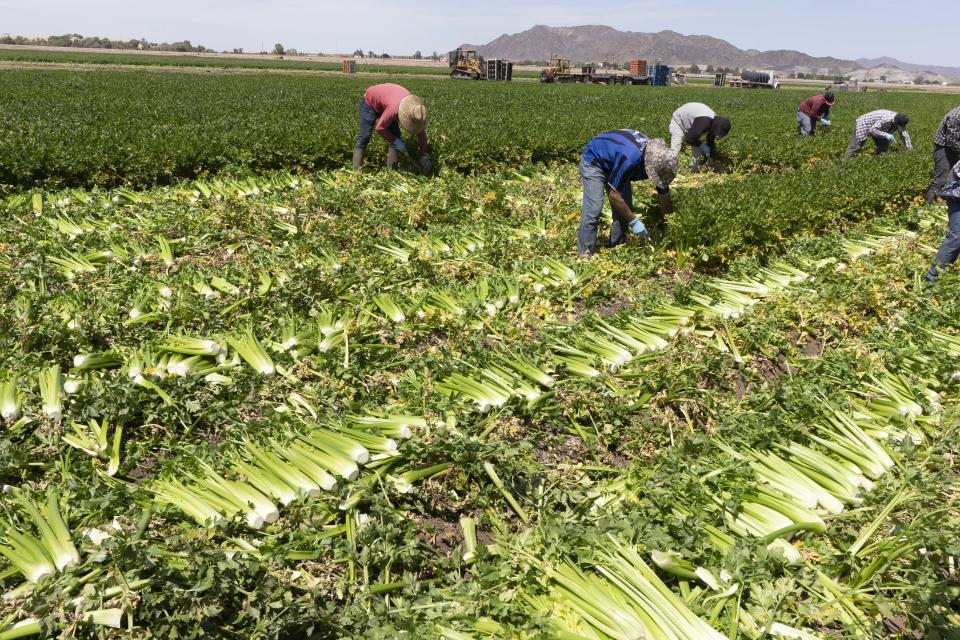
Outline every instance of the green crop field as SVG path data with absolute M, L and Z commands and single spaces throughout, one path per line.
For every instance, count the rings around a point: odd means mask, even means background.
M 363 79 L 4 69 L 0 78 L 0 540 L 0 640 L 29 637 L 522 640 L 955 638 L 960 624 L 960 396 L 960 277 L 952 267 L 931 287 L 921 280 L 945 231 L 943 205 L 921 205 L 936 125 L 953 103 L 950 97 L 901 93 L 841 95 L 825 136 L 797 138 L 793 113 L 804 93 L 674 88 L 515 85 L 411 80 L 428 105 L 436 176 L 382 171 L 384 143 L 375 139 L 363 174 L 347 169 Z M 717 174 L 689 174 L 684 157 L 661 244 L 630 243 L 578 261 L 574 250 L 581 195 L 575 162 L 589 136 L 618 126 L 664 136 L 674 107 L 699 98 L 733 119 Z M 857 114 L 882 106 L 908 112 L 916 150 L 840 161 Z M 638 212 L 652 213 L 654 188 L 636 185 Z
M 127 186 L 138 188 L 224 171 L 309 170 L 338 168 L 348 163 L 357 127 L 357 103 L 371 81 L 360 78 L 301 78 L 262 76 L 204 76 L 142 72 L 112 73 L 80 73 L 68 71 L 0 70 L 0 188 L 20 187 Z M 835 128 L 827 134 L 804 142 L 794 135 L 796 104 L 807 95 L 800 91 L 765 92 L 703 88 L 618 87 L 412 80 L 404 84 L 424 97 L 430 110 L 432 144 L 438 160 L 444 167 L 469 174 L 529 163 L 576 160 L 589 137 L 614 128 L 633 127 L 653 136 L 666 136 L 671 112 L 683 101 L 702 100 L 732 118 L 735 134 L 721 146 L 730 169 L 743 173 L 798 167 L 842 156 L 856 115 L 881 106 L 903 110 L 913 118 L 911 128 L 921 153 L 928 156 L 934 130 L 955 99 L 948 95 L 877 93 L 842 95 L 835 111 Z M 373 144 L 371 161 L 382 162 L 385 145 Z

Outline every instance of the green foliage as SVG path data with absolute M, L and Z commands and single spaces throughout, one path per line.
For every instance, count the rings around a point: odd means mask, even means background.
M 144 72 L 98 73 L 23 69 L 0 71 L 0 80 L 7 89 L 0 97 L 0 184 L 8 188 L 129 185 L 139 187 L 237 169 L 261 172 L 269 169 L 304 170 L 344 167 L 350 156 L 358 127 L 357 104 L 371 78 L 175 74 Z M 653 136 L 666 137 L 672 111 L 686 101 L 704 101 L 732 119 L 733 131 L 720 145 L 720 164 L 741 174 L 786 169 L 841 156 L 858 115 L 881 106 L 907 112 L 920 154 L 927 155 L 934 129 L 953 102 L 950 96 L 911 94 L 843 94 L 833 112 L 834 127 L 809 140 L 797 137 L 793 114 L 807 92 L 790 90 L 764 92 L 699 88 L 667 88 L 573 85 L 542 85 L 534 83 L 440 82 L 413 78 L 402 83 L 426 100 L 432 149 L 441 166 L 465 173 L 486 172 L 498 166 L 516 167 L 533 162 L 575 161 L 591 136 L 616 128 L 635 128 Z M 382 165 L 386 147 L 374 136 L 367 163 Z
M 555 587 L 555 568 L 616 578 L 611 550 L 648 564 L 653 551 L 666 553 L 681 570 L 656 568 L 657 582 L 717 631 L 756 639 L 779 624 L 842 637 L 880 637 L 895 623 L 914 637 L 948 637 L 958 623 L 956 472 L 958 415 L 956 394 L 957 276 L 951 268 L 933 289 L 918 282 L 942 233 L 942 208 L 902 213 L 926 178 L 920 154 L 806 163 L 794 137 L 763 152 L 743 134 L 720 143 L 741 168 L 732 176 L 682 177 L 668 230 L 674 243 L 700 259 L 679 264 L 675 247 L 628 244 L 579 262 L 572 258 L 580 194 L 574 166 L 420 176 L 345 171 L 220 178 L 140 191 L 21 191 L 6 200 L 0 223 L 0 389 L 10 409 L 0 422 L 0 484 L 19 488 L 0 494 L 0 539 L 42 535 L 21 500 L 56 489 L 80 561 L 31 584 L 6 560 L 0 566 L 0 634 L 13 622 L 34 620 L 49 637 L 258 638 L 546 637 L 565 627 L 587 638 L 594 631 Z M 673 93 L 634 88 L 494 87 L 424 82 L 438 110 L 435 141 L 452 163 L 517 158 L 575 159 L 588 129 L 622 118 L 626 108 L 609 97 L 651 97 L 652 133 L 677 94 L 785 106 L 800 95 L 753 92 Z M 99 129 L 108 145 L 83 147 L 102 163 L 124 148 L 130 162 L 101 178 L 151 182 L 147 156 L 218 144 L 231 123 L 235 150 L 254 148 L 285 165 L 299 143 L 335 150 L 353 135 L 304 110 L 336 144 L 268 114 L 257 83 L 143 81 L 119 96 L 120 113 L 153 113 L 175 142 L 168 145 L 153 126 Z M 791 445 L 816 451 L 857 481 L 840 507 L 761 540 L 736 519 L 766 499 L 749 455 Z M 251 110 L 178 139 L 187 128 L 158 90 L 183 96 L 203 85 L 249 90 Z M 503 131 L 446 139 L 464 96 L 511 107 Z M 596 122 L 564 121 L 524 109 L 516 98 L 595 101 Z M 308 97 L 344 106 L 328 116 L 351 123 L 361 82 L 330 81 L 346 98 L 283 79 L 268 88 L 299 86 Z M 4 121 L 73 122 L 79 142 L 99 125 L 61 104 L 50 117 L 23 109 Z M 58 416 L 44 415 L 39 373 L 63 370 Z M 324 477 L 309 457 L 336 476 L 336 486 L 272 492 L 277 483 Z M 97 610 L 120 611 L 131 630 L 77 624 Z M 257 521 L 240 495 L 240 482 L 272 495 Z M 871 478 L 849 468 L 859 443 L 890 465 L 860 459 Z M 282 91 L 273 100 L 287 114 L 305 102 Z M 177 500 L 199 494 L 219 518 Z M 156 105 L 124 103 L 147 89 L 156 91 Z M 213 99 L 187 113 L 224 116 Z M 845 141 L 826 136 L 809 143 L 829 151 Z M 706 571 L 722 589 L 691 577 L 691 566 Z M 472 522 L 477 539 L 464 546 L 463 519 Z M 104 100 L 80 90 L 78 101 L 92 108 Z M 493 389 L 498 407 L 469 397 Z M 68 144 L 58 162 L 85 160 Z M 132 162 L 149 132 L 157 145 Z M 931 132 L 935 100 L 917 130 Z M 246 365 L 269 360 L 271 376 Z
M 699 189 L 681 189 L 676 198 L 676 213 L 668 217 L 671 238 L 677 243 L 714 262 L 729 262 L 732 257 L 748 253 L 766 254 L 792 236 L 816 233 L 820 230 L 895 212 L 915 201 L 929 179 L 925 164 L 918 162 L 916 155 L 903 152 L 893 156 L 865 157 L 849 162 L 838 160 L 786 172 L 754 176 L 747 180 L 733 180 Z

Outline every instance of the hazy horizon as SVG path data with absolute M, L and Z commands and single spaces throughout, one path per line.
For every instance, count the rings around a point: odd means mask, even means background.
M 484 44 L 503 34 L 521 32 L 539 23 L 554 26 L 605 24 L 623 31 L 652 32 L 671 30 L 690 35 L 707 35 L 725 40 L 742 49 L 792 49 L 812 55 L 846 59 L 892 57 L 907 63 L 960 67 L 960 51 L 944 45 L 952 41 L 952 20 L 935 18 L 949 15 L 950 4 L 942 0 L 918 0 L 909 4 L 909 16 L 897 14 L 904 2 L 854 0 L 827 6 L 756 0 L 734 0 L 720 3 L 703 0 L 640 1 L 625 5 L 604 0 L 587 4 L 565 0 L 517 3 L 489 0 L 482 5 L 441 3 L 434 0 L 410 0 L 402 5 L 381 0 L 358 0 L 351 3 L 243 0 L 169 0 L 163 3 L 132 3 L 115 0 L 92 0 L 82 3 L 65 0 L 40 0 L 28 3 L 0 0 L 4 20 L 0 31 L 29 37 L 76 33 L 119 40 L 144 39 L 157 43 L 185 40 L 217 50 L 271 51 L 275 43 L 306 52 L 348 53 L 357 49 L 403 55 L 446 51 L 465 42 Z

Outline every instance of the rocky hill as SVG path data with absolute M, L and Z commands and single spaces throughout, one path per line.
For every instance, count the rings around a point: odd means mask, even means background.
M 892 83 L 913 83 L 918 77 L 922 79 L 924 83 L 932 83 L 939 84 L 952 81 L 950 77 L 928 71 L 921 71 L 905 70 L 889 64 L 858 70 L 849 74 L 850 79 Z
M 486 44 L 464 46 L 477 49 L 481 55 L 519 60 L 544 61 L 553 54 L 570 59 L 575 62 L 623 62 L 637 58 L 653 61 L 659 60 L 672 65 L 709 65 L 736 68 L 769 68 L 787 72 L 846 74 L 865 68 L 859 62 L 829 57 L 816 57 L 794 50 L 742 50 L 724 40 L 704 35 L 685 35 L 672 31 L 649 33 L 620 31 L 608 26 L 590 25 L 567 27 L 554 27 L 538 25 L 517 34 L 505 34 Z
M 926 74 L 932 76 L 941 76 L 952 80 L 956 80 L 960 79 L 960 68 L 954 67 L 935 65 L 925 65 L 909 63 L 888 57 L 869 59 L 861 58 L 856 61 L 865 68 L 873 70 L 879 67 L 893 67 L 904 72 L 913 72 L 914 76 L 921 74 Z

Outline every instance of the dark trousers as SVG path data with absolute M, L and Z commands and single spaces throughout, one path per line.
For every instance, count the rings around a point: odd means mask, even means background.
M 941 189 L 947 184 L 952 169 L 960 159 L 960 153 L 956 150 L 936 144 L 933 152 L 934 166 L 934 177 L 931 185 L 937 185 Z
M 937 279 L 940 271 L 956 261 L 960 254 L 960 199 L 949 198 L 947 202 L 948 220 L 948 230 L 945 238 L 935 257 L 932 265 L 927 275 L 928 280 L 933 281 Z
M 854 134 L 849 144 L 845 154 L 845 159 L 848 160 L 861 150 L 866 143 L 866 140 L 862 141 L 858 141 L 855 134 Z M 875 148 L 876 154 L 881 154 L 889 150 L 891 144 L 889 140 L 885 138 L 881 138 L 873 136 L 869 136 L 868 139 L 872 138 L 875 144 Z
M 359 134 L 356 141 L 355 148 L 362 151 L 366 149 L 380 115 L 370 107 L 362 97 L 359 104 L 359 119 L 360 123 Z M 398 120 L 390 127 L 389 131 L 398 138 L 402 137 Z

